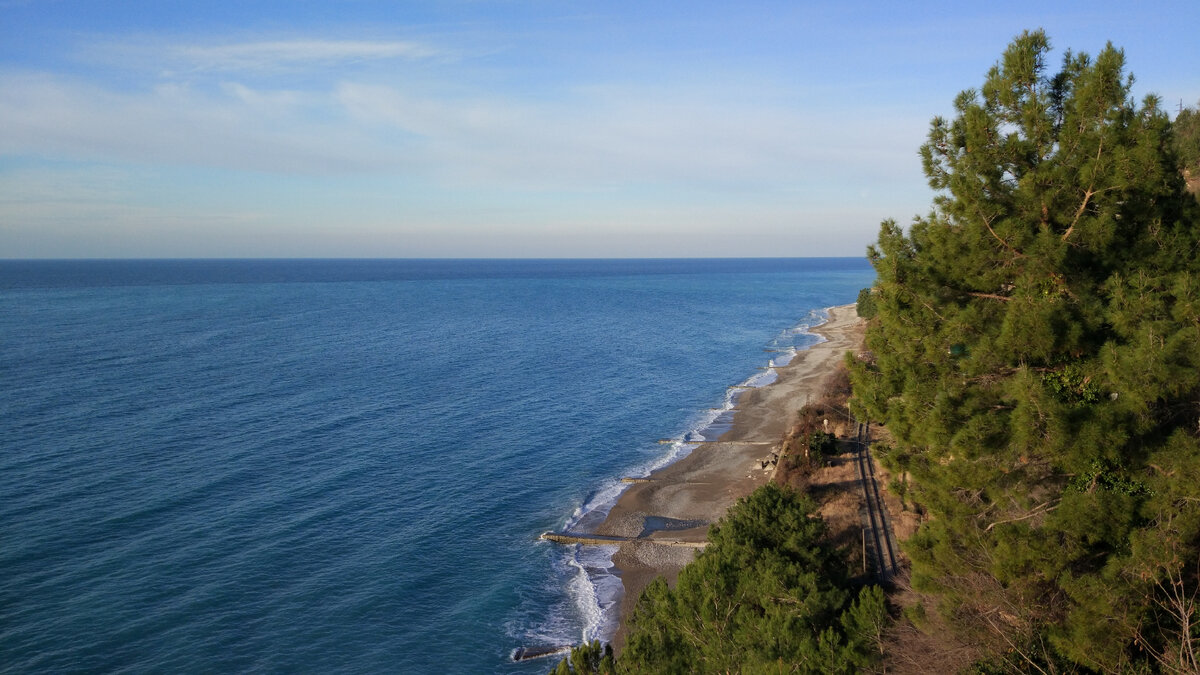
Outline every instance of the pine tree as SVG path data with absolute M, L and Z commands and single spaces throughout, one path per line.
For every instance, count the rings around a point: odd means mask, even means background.
M 557 666 L 550 675 L 612 675 L 615 671 L 613 651 L 610 645 L 602 645 L 597 639 L 572 648 L 566 657 Z
M 920 156 L 930 184 L 938 193 L 930 214 L 916 219 L 907 233 L 888 220 L 868 254 L 877 272 L 867 343 L 872 359 L 851 362 L 856 408 L 887 426 L 897 442 L 891 460 L 912 474 L 908 494 L 930 517 L 908 543 L 915 588 L 935 594 L 964 629 L 1002 649 L 1044 638 L 1055 658 L 1104 671 L 1196 639 L 1160 605 L 1165 592 L 1196 593 L 1200 556 L 1200 227 L 1195 200 L 1186 194 L 1172 145 L 1171 123 L 1153 96 L 1134 104 L 1122 52 L 1110 44 L 1095 57 L 1067 52 L 1058 73 L 1047 73 L 1048 38 L 1037 30 L 1017 36 L 977 90 L 965 90 L 955 99 L 953 120 L 935 118 Z
M 1174 122 L 1176 150 L 1184 167 L 1195 177 L 1200 177 L 1200 110 L 1191 107 L 1182 109 Z
M 888 618 L 883 593 L 875 586 L 853 593 L 847 579 L 844 561 L 825 539 L 826 525 L 815 513 L 815 504 L 792 490 L 769 483 L 737 503 L 709 533 L 709 546 L 680 573 L 674 590 L 659 578 L 644 591 L 633 614 L 627 645 L 616 663 L 621 673 L 704 673 L 755 672 L 856 673 L 877 657 L 879 636 Z

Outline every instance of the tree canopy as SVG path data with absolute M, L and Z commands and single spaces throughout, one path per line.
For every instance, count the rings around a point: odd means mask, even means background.
M 1191 107 L 1182 109 L 1173 124 L 1175 132 L 1175 146 L 1182 164 L 1185 169 L 1193 179 L 1200 180 L 1200 110 Z
M 1098 670 L 1118 670 L 1148 659 L 1164 666 L 1191 659 L 1200 561 L 1200 226 L 1196 200 L 1185 192 L 1169 118 L 1153 96 L 1133 102 L 1123 52 L 1110 44 L 1095 57 L 1067 51 L 1056 73 L 1047 68 L 1050 42 L 1042 31 L 1018 35 L 978 89 L 968 89 L 955 98 L 953 119 L 934 118 L 921 154 L 924 171 L 937 194 L 930 214 L 914 220 L 908 232 L 887 220 L 868 255 L 878 273 L 866 341 L 872 358 L 851 362 L 857 410 L 885 423 L 897 442 L 888 460 L 912 474 L 909 496 L 930 516 L 908 543 L 914 587 L 940 597 L 940 607 L 976 638 L 1006 649 L 1034 642 L 1045 645 L 1043 657 Z
M 613 675 L 615 666 L 612 648 L 608 645 L 603 645 L 597 640 L 573 647 L 568 654 L 551 673 L 551 675 Z
M 848 582 L 844 560 L 825 538 L 826 529 L 811 500 L 790 489 L 768 484 L 737 503 L 720 523 L 710 529 L 708 547 L 680 573 L 674 590 L 660 578 L 647 587 L 636 606 L 626 647 L 617 660 L 618 671 L 633 673 L 782 672 L 817 673 L 856 673 L 878 656 L 877 643 L 887 617 L 882 591 L 874 586 L 856 592 Z

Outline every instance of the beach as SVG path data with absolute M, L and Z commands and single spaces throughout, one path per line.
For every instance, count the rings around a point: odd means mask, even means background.
M 699 443 L 687 456 L 650 474 L 647 481 L 634 483 L 623 492 L 595 534 L 634 538 L 621 544 L 613 559 L 625 589 L 620 608 L 621 623 L 612 641 L 617 650 L 623 645 L 627 621 L 643 589 L 657 576 L 664 576 L 672 584 L 681 568 L 693 559 L 698 546 L 705 541 L 709 525 L 717 522 L 731 505 L 771 479 L 774 470 L 760 467 L 760 461 L 777 452 L 783 436 L 796 419 L 796 414 L 809 398 L 817 399 L 825 381 L 848 351 L 860 346 L 865 323 L 858 318 L 854 304 L 830 308 L 828 321 L 811 330 L 826 340 L 796 354 L 788 364 L 776 368 L 777 379 L 769 385 L 744 390 L 738 398 L 731 428 L 714 442 Z

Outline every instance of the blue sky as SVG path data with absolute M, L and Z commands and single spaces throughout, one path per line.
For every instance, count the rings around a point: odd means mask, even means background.
M 1067 49 L 1097 53 L 1109 40 L 1125 50 L 1137 97 L 1158 93 L 1171 110 L 1200 100 L 1200 2 L 1116 3 L 502 2 L 443 0 L 436 2 L 94 2 L 0 0 L 0 257 L 633 257 L 862 255 L 885 217 L 905 221 L 928 210 L 931 197 L 916 155 L 933 115 L 948 114 L 955 93 L 978 84 L 1012 37 L 1027 28 L 1045 28 L 1059 57 Z

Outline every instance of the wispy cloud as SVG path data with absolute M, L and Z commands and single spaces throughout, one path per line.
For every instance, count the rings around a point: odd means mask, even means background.
M 597 190 L 641 185 L 659 188 L 721 190 L 785 190 L 804 185 L 817 186 L 834 177 L 915 173 L 911 152 L 926 127 L 923 119 L 894 118 L 856 125 L 857 133 L 846 134 L 847 118 L 832 120 L 783 105 L 766 105 L 714 88 L 665 92 L 638 86 L 577 88 L 546 100 L 518 99 L 480 91 L 469 98 L 391 84 L 340 82 L 324 90 L 300 91 L 254 87 L 230 80 L 209 88 L 167 83 L 131 93 L 52 74 L 0 73 L 0 153 L 113 161 L 156 162 L 281 173 L 329 174 L 381 171 L 452 185 L 487 184 L 522 189 Z M 899 146 L 888 139 L 908 134 L 913 141 Z
M 0 68 L 0 155 L 47 162 L 39 175 L 0 174 L 0 245 L 41 255 L 34 242 L 54 240 L 54 251 L 108 251 L 94 223 L 116 233 L 111 252 L 156 255 L 176 254 L 169 241 L 186 242 L 188 254 L 302 254 L 307 251 L 436 255 L 465 253 L 463 241 L 475 241 L 472 254 L 555 255 L 585 243 L 589 255 L 708 254 L 718 250 L 767 255 L 789 237 L 808 245 L 820 237 L 801 234 L 805 223 L 830 232 L 859 227 L 865 242 L 881 215 L 896 214 L 894 194 L 925 190 L 913 152 L 928 122 L 893 110 L 828 110 L 828 96 L 764 75 L 740 80 L 725 74 L 682 82 L 630 79 L 589 71 L 576 78 L 539 80 L 529 88 L 494 79 L 495 64 L 482 57 L 462 58 L 420 42 L 301 39 L 172 44 L 161 38 L 97 52 L 103 67 L 64 71 Z M 137 179 L 75 173 L 54 168 L 74 164 L 130 171 Z M 861 184 L 884 196 L 857 195 Z M 213 249 L 214 238 L 227 242 L 227 249 Z M 208 187 L 186 177 L 208 176 Z M 295 251 L 271 248 L 293 241 Z
M 323 118 L 329 114 L 320 98 L 297 92 L 260 92 L 233 83 L 209 92 L 177 84 L 158 85 L 146 91 L 124 92 L 73 79 L 38 73 L 0 73 L 0 150 L 0 154 L 38 156 L 97 161 L 126 161 L 286 173 L 332 173 L 378 169 L 395 163 L 353 128 Z
M 369 128 L 390 128 L 424 138 L 437 167 L 482 180 L 569 185 L 690 185 L 707 188 L 749 186 L 761 190 L 836 173 L 903 171 L 904 166 L 913 164 L 910 145 L 901 153 L 887 153 L 884 137 L 907 133 L 917 140 L 925 127 L 924 119 L 896 119 L 863 124 L 857 134 L 844 134 L 845 118 L 832 120 L 780 105 L 744 102 L 718 88 L 667 92 L 644 87 L 581 87 L 555 100 L 535 102 L 493 98 L 450 99 L 418 95 L 390 85 L 343 83 L 336 88 L 335 97 L 348 116 Z
M 195 69 L 208 70 L 260 70 L 317 65 L 329 65 L 394 59 L 419 60 L 441 55 L 442 51 L 418 42 L 299 39 L 204 45 L 184 45 L 167 48 L 165 56 L 174 61 L 189 64 Z
M 457 57 L 453 51 L 421 40 L 371 40 L 301 37 L 272 38 L 259 36 L 241 40 L 194 39 L 149 35 L 145 36 L 126 36 L 118 40 L 108 37 L 88 40 L 78 46 L 75 56 L 81 64 L 106 67 L 112 72 L 140 73 L 168 79 L 184 76 L 191 78 L 243 76 L 266 77 L 281 74 L 302 74 L 307 78 L 375 65 L 414 64 L 452 60 Z

